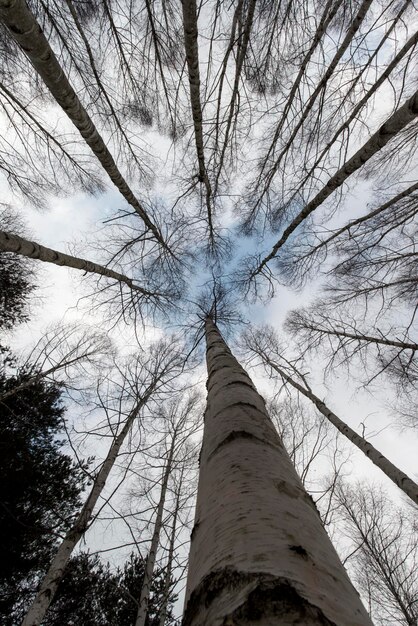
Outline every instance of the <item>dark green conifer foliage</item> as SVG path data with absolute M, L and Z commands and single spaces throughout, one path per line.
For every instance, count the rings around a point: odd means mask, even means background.
M 80 505 L 80 495 L 86 483 L 86 466 L 76 467 L 71 458 L 62 451 L 62 440 L 64 408 L 59 387 L 39 379 L 29 387 L 0 402 L 0 473 L 2 477 L 0 484 L 0 581 L 0 615 L 7 616 L 16 602 L 24 602 L 26 596 L 30 596 L 39 575 L 49 563 L 57 542 L 69 526 Z M 5 350 L 2 356 L 2 364 L 0 368 L 0 396 L 26 379 L 25 369 L 18 371 L 9 351 Z

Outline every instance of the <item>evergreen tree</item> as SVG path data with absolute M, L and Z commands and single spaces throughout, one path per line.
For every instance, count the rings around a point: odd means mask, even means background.
M 32 272 L 30 261 L 11 253 L 0 251 L 0 330 L 9 330 L 15 325 L 28 319 L 27 308 L 27 299 L 33 290 L 34 286 L 32 280 Z M 16 228 L 17 219 L 10 210 L 3 208 L 0 212 L 0 229 L 13 230 L 13 233 L 22 228 Z
M 43 622 L 44 626 L 68 626 L 72 625 L 95 626 L 133 626 L 136 618 L 138 600 L 144 575 L 145 563 L 138 555 L 131 554 L 124 567 L 112 572 L 108 564 L 104 564 L 98 556 L 81 552 L 70 560 L 53 602 Z M 160 570 L 155 573 L 152 583 L 149 608 L 146 626 L 158 626 L 160 611 L 163 602 L 164 580 L 164 572 Z M 173 624 L 172 606 L 176 596 L 170 596 L 167 614 L 166 625 Z M 24 616 L 24 611 L 13 617 L 20 624 Z
M 0 402 L 0 470 L 2 477 L 0 488 L 0 534 L 3 538 L 0 549 L 0 616 L 8 616 L 16 602 L 25 604 L 25 598 L 31 595 L 33 587 L 49 562 L 60 536 L 69 526 L 80 506 L 80 494 L 86 482 L 85 467 L 76 467 L 70 457 L 62 452 L 63 442 L 59 439 L 65 409 L 61 400 L 59 387 L 41 379 Z M 0 396 L 25 380 L 25 369 L 11 374 L 15 361 L 9 352 L 5 351 L 0 372 Z

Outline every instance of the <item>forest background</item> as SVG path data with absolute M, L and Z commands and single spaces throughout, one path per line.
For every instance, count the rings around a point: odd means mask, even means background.
M 95 476 L 142 380 L 154 342 L 168 341 L 170 355 L 178 354 L 176 369 L 154 399 L 141 408 L 141 418 L 122 448 L 81 545 L 83 550 L 110 560 L 111 568 L 123 567 L 134 547 L 144 558 L 149 552 L 172 425 L 190 400 L 182 437 L 186 440 L 172 473 L 157 561 L 167 571 L 170 535 L 180 475 L 184 500 L 176 531 L 176 548 L 170 584 L 181 597 L 187 560 L 187 540 L 191 531 L 205 376 L 202 320 L 210 309 L 235 354 L 247 368 L 270 405 L 271 413 L 376 623 L 409 623 L 416 618 L 416 555 L 409 548 L 416 529 L 409 504 L 372 463 L 317 418 L 313 407 L 263 361 L 265 353 L 315 392 L 339 416 L 412 478 L 416 474 L 416 279 L 417 137 L 416 7 L 413 2 L 367 1 L 202 3 L 194 14 L 194 3 L 66 2 L 30 2 L 29 6 L 83 107 L 82 111 L 48 65 L 32 60 L 45 44 L 28 34 L 29 45 L 10 36 L 10 3 L 0 2 L 1 16 L 6 25 L 1 34 L 1 171 L 3 250 L 29 251 L 13 234 L 116 271 L 142 290 L 112 277 L 80 272 L 37 261 L 22 261 L 22 270 L 35 290 L 20 294 L 23 306 L 18 325 L 5 323 L 2 340 L 17 356 L 17 364 L 4 363 L 8 376 L 30 366 L 61 384 L 65 408 L 64 450 L 81 466 L 90 458 L 90 479 Z M 342 502 L 349 498 L 361 519 L 358 479 L 386 528 L 403 528 L 396 539 L 404 572 L 402 593 L 411 598 L 408 610 L 385 583 L 362 579 L 364 539 L 354 536 Z M 89 127 L 81 138 L 84 111 L 113 157 L 117 173 Z M 15 17 L 24 3 L 14 2 Z

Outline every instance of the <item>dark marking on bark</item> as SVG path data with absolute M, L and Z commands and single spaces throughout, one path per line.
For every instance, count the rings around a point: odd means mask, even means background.
M 218 444 L 208 457 L 208 461 L 218 452 L 220 448 L 234 441 L 239 438 L 247 439 L 249 440 L 276 448 L 278 447 L 269 441 L 262 439 L 251 433 L 247 431 L 243 430 L 233 430 Z
M 301 489 L 298 488 L 294 485 L 289 484 L 286 480 L 281 480 L 276 483 L 277 490 L 278 489 L 281 494 L 285 494 L 293 498 L 298 498 L 302 493 Z
M 289 549 L 297 554 L 303 558 L 307 560 L 309 559 L 308 554 L 306 550 L 302 546 L 298 545 L 291 545 L 290 544 Z
M 247 401 L 236 401 L 222 407 L 221 409 L 214 414 L 211 415 L 211 419 L 214 419 L 224 411 L 231 408 L 236 406 L 249 407 L 252 411 L 256 411 L 263 417 L 263 421 L 266 421 L 266 415 L 264 411 L 257 406 L 257 405 Z M 279 438 L 278 436 L 277 434 L 277 438 Z
M 193 539 L 195 534 L 200 524 L 200 522 L 198 521 L 196 521 L 191 532 L 191 533 L 190 537 L 192 541 Z
M 230 568 L 224 568 L 213 572 L 206 576 L 192 592 L 188 601 L 183 617 L 182 626 L 196 626 L 205 622 L 206 611 L 216 600 L 226 596 L 233 597 L 237 591 L 248 586 L 248 594 L 241 605 L 230 613 L 223 615 L 223 623 L 235 624 L 233 626 L 244 626 L 262 620 L 264 624 L 266 619 L 274 618 L 274 623 L 280 623 L 280 617 L 292 615 L 294 623 L 309 624 L 315 623 L 319 626 L 337 626 L 334 622 L 330 621 L 319 608 L 311 604 L 297 592 L 289 580 L 282 577 L 276 577 L 262 572 L 258 573 L 241 572 Z

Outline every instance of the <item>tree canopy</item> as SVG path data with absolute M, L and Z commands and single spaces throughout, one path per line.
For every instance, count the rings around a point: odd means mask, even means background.
M 361 558 L 347 560 L 358 568 L 371 562 L 359 538 L 365 505 L 346 484 L 364 478 L 372 461 L 387 474 L 371 473 L 405 506 L 387 476 L 416 500 L 412 447 L 415 440 L 418 367 L 417 303 L 418 113 L 417 73 L 418 23 L 414 0 L 207 0 L 0 0 L 0 189 L 3 201 L 0 231 L 0 344 L 12 346 L 17 359 L 4 347 L 0 384 L 4 534 L 14 540 L 6 543 L 2 577 L 23 586 L 36 579 L 39 591 L 38 624 L 55 592 L 45 624 L 68 620 L 93 623 L 94 613 L 117 625 L 122 618 L 141 626 L 148 605 L 151 626 L 170 620 L 169 597 L 182 588 L 197 480 L 201 405 L 205 376 L 202 368 L 205 320 L 209 314 L 266 397 L 273 421 L 342 554 L 347 540 L 340 528 L 352 524 Z M 66 600 L 58 581 L 77 594 L 83 576 L 105 603 L 93 611 L 94 600 L 79 607 Z M 393 592 L 379 615 L 376 601 L 369 603 L 381 624 L 391 625 L 389 614 L 410 620 L 411 610 L 392 609 Z M 355 574 L 364 598 L 369 592 L 383 595 L 378 574 L 370 580 Z M 382 497 L 369 498 L 387 526 Z M 151 582 L 153 575 L 161 597 L 157 616 Z M 128 578 L 143 575 L 139 591 L 132 592 Z M 352 450 L 353 441 L 366 456 Z M 36 312 L 29 315 L 36 294 Z

